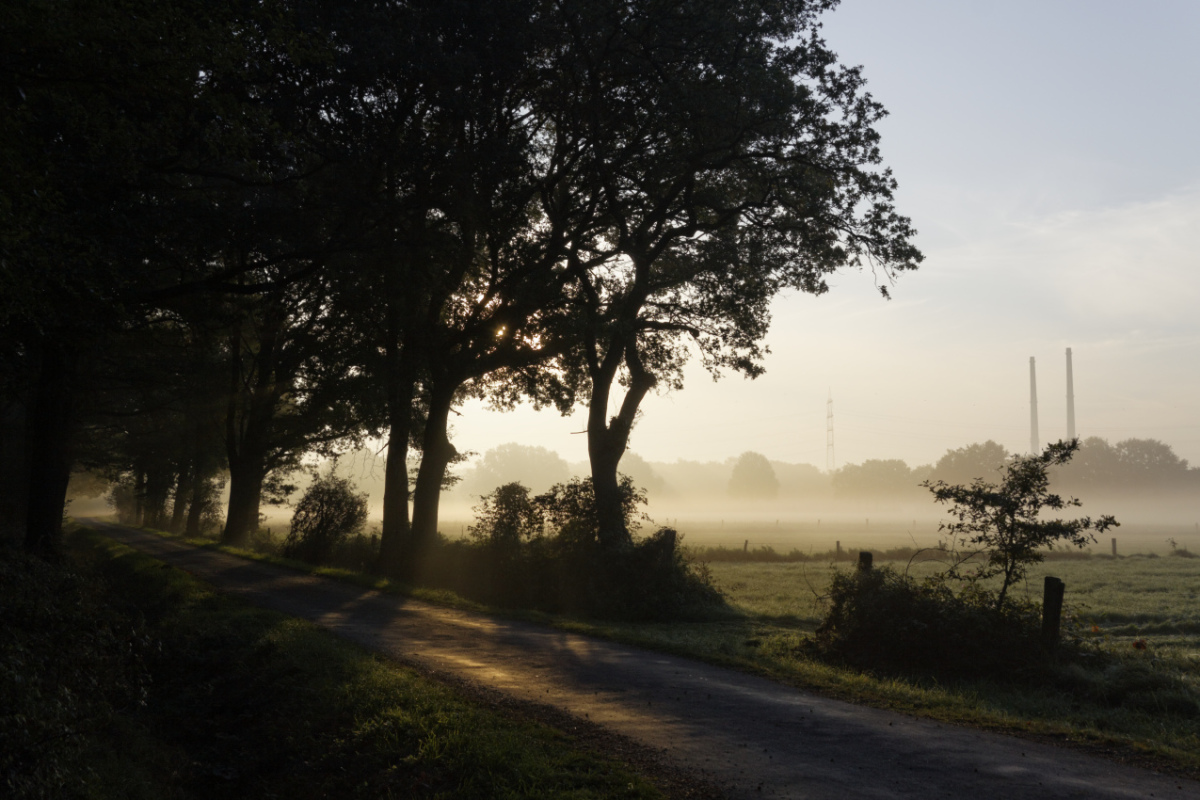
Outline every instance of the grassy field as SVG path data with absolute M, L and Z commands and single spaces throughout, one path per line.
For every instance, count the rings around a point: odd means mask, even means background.
M 0 554 L 17 570 L 0 590 L 6 611 L 6 653 L 0 664 L 5 691 L 24 691 L 21 708 L 0 712 L 0 792 L 11 797 L 204 797 L 649 798 L 661 796 L 657 789 L 625 767 L 584 750 L 554 729 L 482 707 L 448 688 L 336 638 L 306 622 L 243 604 L 216 593 L 185 573 L 99 536 L 78 534 L 70 540 L 76 572 L 59 572 L 32 562 L 20 568 L 21 553 Z M 33 675 L 78 661 L 81 668 L 43 694 L 27 672 L 40 657 L 45 663 Z M 105 648 L 74 651 L 97 633 L 114 632 Z M 61 722 L 41 733 L 29 721 L 53 716 Z M 55 604 L 63 585 L 79 589 L 65 603 Z M 93 665 L 97 652 L 110 664 L 102 673 Z M 108 674 L 122 684 L 109 692 Z
M 1050 575 L 1061 578 L 1066 586 L 1066 603 L 1113 636 L 1137 636 L 1146 634 L 1194 637 L 1200 648 L 1200 559 L 1169 557 L 1150 558 L 1134 557 L 1113 559 L 1095 558 L 1044 562 L 1033 567 L 1025 584 L 1017 592 L 1040 600 L 1043 577 Z M 793 620 L 799 625 L 815 626 L 820 614 L 819 593 L 828 580 L 829 566 L 810 563 L 777 564 L 761 563 L 713 563 L 708 566 L 733 607 L 750 616 Z M 911 573 L 921 577 L 937 569 L 937 564 L 914 564 Z M 893 566 L 903 571 L 907 565 L 897 562 Z

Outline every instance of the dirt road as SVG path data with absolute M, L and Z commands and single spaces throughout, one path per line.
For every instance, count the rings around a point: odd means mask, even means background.
M 705 664 L 529 624 L 443 608 L 192 547 L 148 534 L 101 523 L 89 523 L 114 539 L 152 555 L 249 602 L 314 621 L 339 635 L 397 659 L 529 703 L 549 705 L 618 733 L 657 753 L 663 762 L 703 777 L 731 798 L 1006 798 L 1200 798 L 1200 784 L 1033 742 L 913 718 L 814 696 L 764 679 Z

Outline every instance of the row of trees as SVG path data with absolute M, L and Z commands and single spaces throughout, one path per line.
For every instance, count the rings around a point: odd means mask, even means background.
M 620 471 L 628 475 L 654 499 L 697 497 L 757 500 L 781 498 L 795 499 L 904 497 L 926 500 L 920 484 L 927 480 L 954 485 L 970 485 L 975 479 L 995 480 L 1014 455 L 993 440 L 947 450 L 936 463 L 912 467 L 902 460 L 867 460 L 860 464 L 847 464 L 830 475 L 811 465 L 772 461 L 753 450 L 721 462 L 649 462 L 633 453 L 626 453 Z M 1099 489 L 1145 493 L 1193 490 L 1200 486 L 1200 470 L 1192 468 L 1165 443 L 1149 439 L 1127 439 L 1112 445 L 1097 436 L 1082 440 L 1073 460 L 1050 469 L 1055 487 L 1071 491 Z M 571 464 L 551 450 L 513 442 L 488 450 L 466 471 L 453 491 L 460 498 L 481 496 L 514 479 L 539 492 L 574 475 L 587 475 L 586 464 Z
M 1193 492 L 1200 487 L 1200 469 L 1189 467 L 1187 460 L 1177 456 L 1169 445 L 1158 440 L 1131 438 L 1112 444 L 1100 437 L 1081 439 L 1073 458 L 1050 468 L 1050 478 L 1055 486 L 1070 491 L 1098 489 L 1119 493 Z M 922 494 L 917 485 L 926 480 L 954 485 L 968 485 L 977 479 L 993 481 L 1013 456 L 1002 445 L 990 440 L 947 451 L 935 464 L 910 468 L 902 460 L 868 460 L 859 465 L 847 465 L 836 472 L 832 479 L 835 494 L 848 497 L 854 496 Z
M 1 395 L 9 430 L 5 456 L 20 481 L 27 547 L 42 552 L 57 548 L 67 476 L 80 463 L 127 476 L 145 520 L 180 526 L 211 504 L 218 474 L 227 469 L 230 494 L 222 538 L 243 544 L 256 526 L 261 503 L 288 490 L 279 482 L 306 454 L 331 452 L 376 435 L 387 442 L 380 568 L 405 572 L 436 535 L 440 492 L 459 453 L 449 439 L 449 415 L 467 396 L 588 410 L 588 453 L 602 548 L 629 544 L 617 472 L 642 400 L 655 387 L 679 387 L 685 359 L 697 353 L 709 370 L 759 375 L 770 300 L 783 289 L 824 293 L 827 275 L 842 267 L 870 264 L 886 285 L 920 261 L 909 222 L 892 207 L 894 180 L 879 164 L 875 125 L 883 115 L 856 69 L 843 67 L 819 37 L 818 18 L 835 0 L 746 0 L 620 3 L 611 0 L 346 3 L 294 0 L 248 5 L 236 2 L 35 0 L 8 14 L 0 35 L 5 92 L 0 120 L 0 293 Z

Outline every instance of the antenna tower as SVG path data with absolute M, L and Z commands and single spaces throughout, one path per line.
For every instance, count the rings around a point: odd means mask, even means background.
M 1031 434 L 1030 455 L 1038 455 L 1041 451 L 1038 421 L 1038 409 L 1036 375 L 1035 358 L 1030 356 L 1030 412 Z
M 827 456 L 826 460 L 827 472 L 832 473 L 836 468 L 834 444 L 833 411 L 833 404 L 831 390 L 827 402 Z
M 1072 349 L 1068 347 L 1066 351 L 1067 400 L 1067 433 L 1068 439 L 1072 439 L 1076 438 L 1075 424 L 1075 407 L 1073 381 Z

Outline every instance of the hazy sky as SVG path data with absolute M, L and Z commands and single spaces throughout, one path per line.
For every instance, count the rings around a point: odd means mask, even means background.
M 873 458 L 903 458 L 913 465 L 936 460 L 948 448 L 993 438 L 1015 451 L 1029 449 L 1028 358 L 1037 357 L 1042 440 L 1065 436 L 1065 347 L 1073 347 L 1077 427 L 1080 436 L 1159 438 L 1200 466 L 1200 249 L 1193 246 L 1200 229 L 1200 107 L 1195 91 L 1200 68 L 1200 1 L 1012 0 L 1002 3 L 919 0 L 846 0 L 825 22 L 825 37 L 844 63 L 863 65 L 870 91 L 891 113 L 881 127 L 884 159 L 899 180 L 898 207 L 913 219 L 926 262 L 894 285 L 890 303 L 880 299 L 870 273 L 845 272 L 824 297 L 789 296 L 775 303 L 766 376 L 752 382 L 732 375 L 715 384 L 697 368 L 683 391 L 648 398 L 629 448 L 650 460 L 722 460 L 749 448 L 776 460 L 826 465 L 826 396 L 833 391 L 837 465 Z M 542 445 L 575 462 L 587 459 L 582 412 L 566 419 L 551 411 L 495 414 L 472 402 L 454 422 L 457 447 L 480 452 L 506 441 Z

